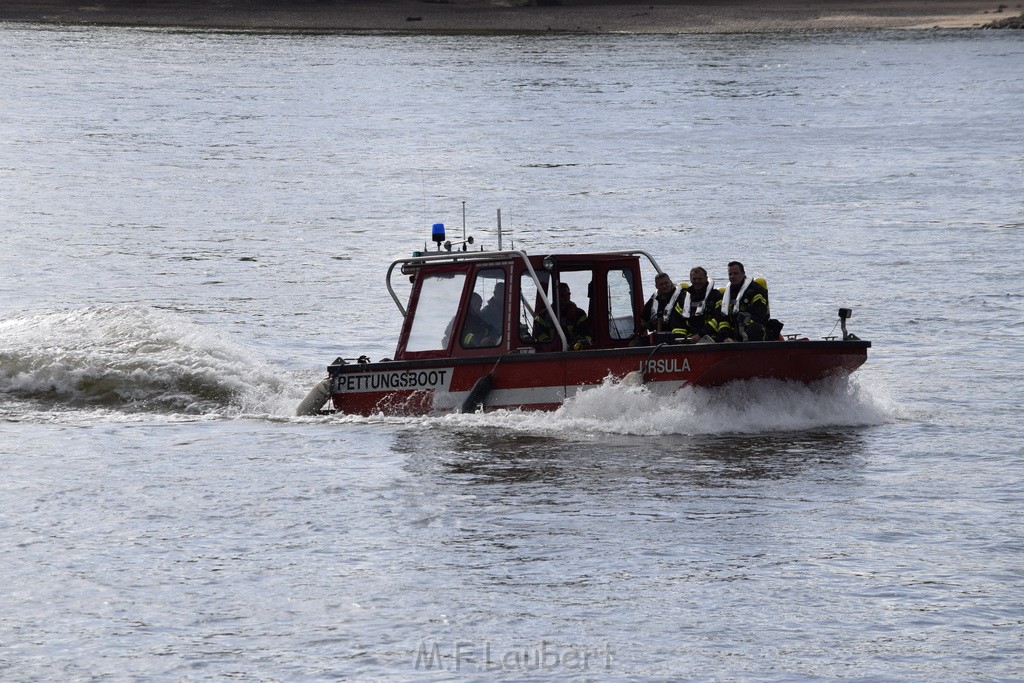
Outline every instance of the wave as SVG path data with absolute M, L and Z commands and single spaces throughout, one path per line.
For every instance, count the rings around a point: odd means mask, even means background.
M 32 404 L 38 409 L 100 408 L 126 412 L 153 412 L 197 414 L 289 414 L 302 396 L 302 386 L 250 350 L 214 329 L 202 325 L 182 314 L 140 305 L 99 306 L 16 315 L 0 320 L 0 394 Z
M 684 435 L 761 433 L 875 425 L 893 422 L 901 417 L 903 409 L 891 399 L 886 390 L 861 377 L 849 376 L 820 381 L 809 385 L 775 380 L 750 380 L 733 382 L 717 388 L 686 387 L 668 396 L 656 395 L 643 386 L 633 386 L 608 378 L 601 386 L 579 393 L 553 413 L 544 414 L 507 411 L 469 415 L 447 416 L 445 420 L 454 424 L 470 422 L 476 425 L 550 434 Z
M 6 412 L 101 410 L 130 415 L 157 413 L 209 417 L 257 416 L 291 420 L 295 409 L 317 378 L 312 370 L 301 377 L 281 370 L 223 333 L 176 312 L 139 305 L 113 305 L 15 315 L 0 320 L 0 395 L 7 397 Z M 602 434 L 647 435 L 749 433 L 882 424 L 898 419 L 900 410 L 881 387 L 871 385 L 862 375 L 805 385 L 771 380 L 749 380 L 711 389 L 686 387 L 666 397 L 610 378 L 600 386 L 578 393 L 553 413 L 511 411 L 423 418 L 334 416 L 325 420 L 346 423 L 381 422 L 406 426 L 509 429 L 529 433 L 572 435 Z M 298 418 L 317 422 L 324 418 Z

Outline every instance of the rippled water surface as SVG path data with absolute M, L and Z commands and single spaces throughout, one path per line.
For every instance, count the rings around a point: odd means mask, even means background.
M 5 680 L 250 680 L 571 678 L 649 680 L 1008 680 L 1024 678 L 1021 382 L 1024 329 L 1022 235 L 1024 44 L 1014 32 L 829 33 L 808 35 L 495 37 L 299 36 L 0 26 L 0 224 L 0 540 L 3 544 L 0 674 Z M 460 234 L 464 201 L 469 233 L 496 247 L 495 210 L 501 207 L 505 239 L 534 252 L 644 248 L 679 280 L 697 263 L 719 276 L 735 257 L 769 279 L 774 312 L 792 333 L 829 334 L 837 305 L 853 307 L 852 331 L 874 343 L 868 363 L 851 380 L 804 388 L 758 381 L 655 400 L 642 389 L 609 383 L 549 414 L 503 413 L 416 418 L 290 417 L 295 406 L 335 355 L 391 356 L 400 318 L 382 283 L 387 264 L 421 245 L 433 221 Z

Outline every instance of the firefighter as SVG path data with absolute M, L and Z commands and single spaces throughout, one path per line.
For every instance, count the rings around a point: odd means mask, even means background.
M 481 309 L 480 316 L 482 320 L 495 330 L 501 330 L 503 326 L 505 295 L 505 285 L 504 281 L 497 281 L 494 286 L 492 295 L 488 301 Z
M 577 350 L 593 345 L 593 341 L 588 317 L 576 304 L 571 301 L 571 291 L 568 283 L 562 282 L 558 284 L 558 313 L 560 322 L 570 348 Z M 534 327 L 534 335 L 536 340 L 540 342 L 552 341 L 558 337 L 547 311 L 545 311 L 535 318 Z
M 720 315 L 720 303 L 723 295 L 715 288 L 713 280 L 709 281 L 706 269 L 698 266 L 690 270 L 690 286 L 682 285 L 684 294 L 675 305 L 675 314 L 678 324 L 672 331 L 675 335 L 687 338 L 691 342 L 696 343 L 706 336 L 714 339 L 722 330 L 723 319 Z
M 488 346 L 493 346 L 501 336 L 492 326 L 485 322 L 481 315 L 482 298 L 478 293 L 474 292 L 470 295 L 469 304 L 463 324 L 460 340 L 463 346 L 469 348 Z
M 769 326 L 770 314 L 767 290 L 745 274 L 744 265 L 736 260 L 728 264 L 729 285 L 726 289 L 720 307 L 720 328 L 715 337 L 716 341 L 728 342 L 745 341 L 763 341 L 769 338 L 769 333 L 765 326 Z
M 682 292 L 682 287 L 675 285 L 668 274 L 661 272 L 655 278 L 655 291 L 647 302 L 641 314 L 641 328 L 634 336 L 631 345 L 636 346 L 646 343 L 649 333 L 666 333 L 674 331 L 682 322 L 677 313 L 677 302 Z

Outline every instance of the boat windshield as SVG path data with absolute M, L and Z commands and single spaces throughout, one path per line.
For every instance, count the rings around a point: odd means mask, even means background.
M 465 320 L 461 339 L 464 346 L 497 346 L 502 342 L 505 313 L 505 271 L 500 268 L 488 268 L 478 272 L 474 283 L 473 292 L 484 302 L 478 316 L 472 316 L 472 304 Z M 481 328 L 482 339 L 478 339 L 479 335 L 468 338 L 466 328 L 475 324 Z
M 440 350 L 447 348 L 452 328 L 454 324 L 466 279 L 465 272 L 432 274 L 424 277 L 421 285 L 417 306 L 405 350 L 412 352 Z

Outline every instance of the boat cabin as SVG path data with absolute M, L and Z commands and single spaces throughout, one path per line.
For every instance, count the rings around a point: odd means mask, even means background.
M 387 288 L 405 318 L 394 360 L 455 358 L 570 351 L 579 338 L 588 339 L 587 349 L 610 349 L 628 346 L 636 331 L 645 301 L 641 266 L 642 262 L 659 272 L 656 261 L 644 251 L 565 255 L 531 256 L 522 251 L 493 252 L 460 252 L 418 256 L 394 262 L 388 272 Z M 393 287 L 392 280 L 396 267 L 413 283 L 406 309 Z M 587 324 L 578 330 L 568 321 L 572 305 L 587 315 Z

